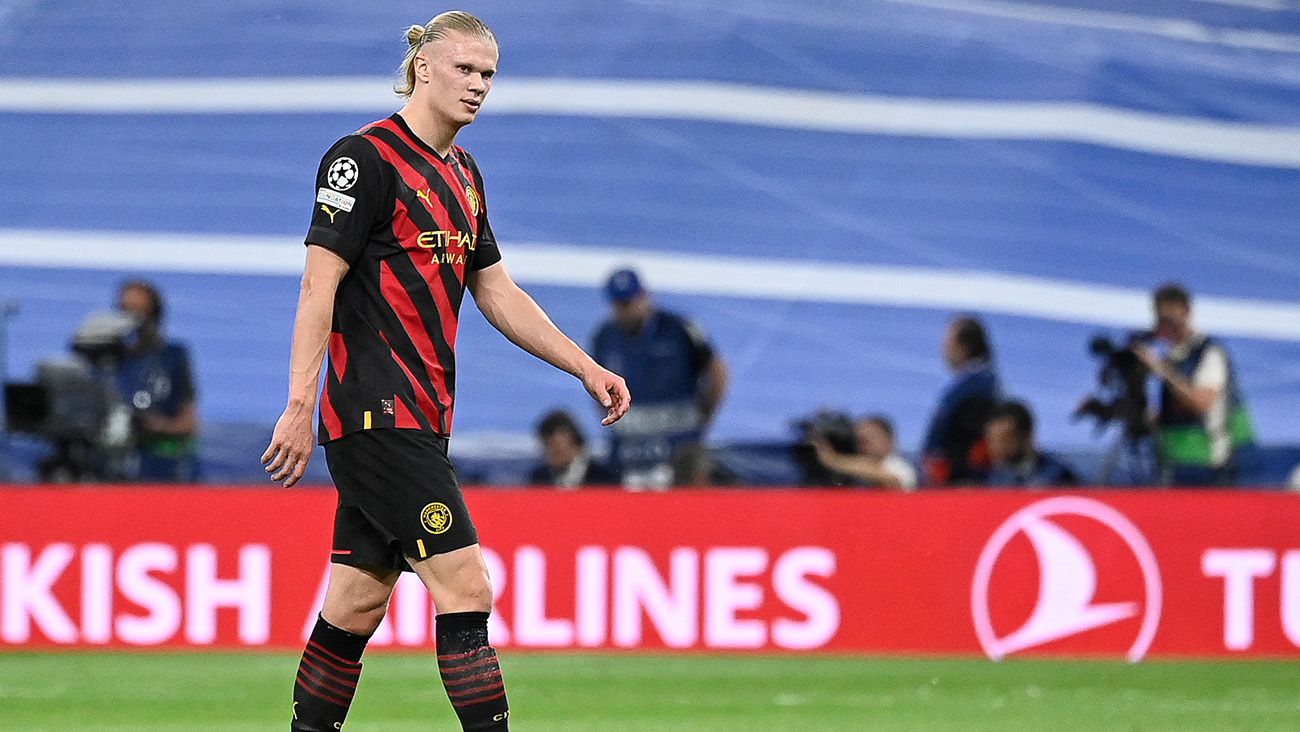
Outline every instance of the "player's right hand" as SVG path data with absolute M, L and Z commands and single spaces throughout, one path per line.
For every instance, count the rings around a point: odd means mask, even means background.
M 299 481 L 304 474 L 315 444 L 312 426 L 313 406 L 290 404 L 275 425 L 271 442 L 261 458 L 267 472 L 273 481 L 283 481 L 284 487 L 290 487 Z

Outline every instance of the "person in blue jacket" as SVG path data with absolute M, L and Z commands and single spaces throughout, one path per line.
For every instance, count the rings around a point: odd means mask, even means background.
M 636 270 L 622 268 L 610 275 L 603 290 L 612 308 L 612 317 L 596 330 L 592 351 L 593 357 L 624 376 L 629 388 L 638 395 L 636 407 L 612 427 L 612 461 L 621 472 L 624 486 L 633 489 L 664 489 L 687 478 L 673 475 L 674 458 L 685 451 L 699 450 L 705 433 L 724 398 L 728 380 L 727 367 L 701 329 L 685 317 L 657 308 Z
M 972 315 L 961 315 L 952 320 L 946 330 L 942 348 L 944 360 L 955 376 L 945 389 L 930 419 L 922 449 L 923 485 L 934 486 L 982 483 L 988 472 L 987 450 L 983 442 L 985 424 L 1001 400 L 1002 387 L 994 365 L 992 344 L 981 321 Z

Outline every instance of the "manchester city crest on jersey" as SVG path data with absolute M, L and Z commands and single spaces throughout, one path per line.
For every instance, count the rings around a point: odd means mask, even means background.
M 467 185 L 465 189 L 466 198 L 469 205 L 471 216 L 478 216 L 481 206 L 479 196 L 472 186 Z
M 348 157 L 340 157 L 333 161 L 327 169 L 327 182 L 330 187 L 338 191 L 345 191 L 354 186 L 359 176 L 359 169 L 354 160 Z

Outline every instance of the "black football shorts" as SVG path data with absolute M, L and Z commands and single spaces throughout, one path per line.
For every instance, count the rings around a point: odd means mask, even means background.
M 356 431 L 324 445 L 328 468 L 338 493 L 331 560 L 336 563 L 365 567 L 379 567 L 410 571 L 407 558 L 416 561 L 472 545 L 479 541 L 447 453 L 448 439 L 418 430 L 383 429 Z

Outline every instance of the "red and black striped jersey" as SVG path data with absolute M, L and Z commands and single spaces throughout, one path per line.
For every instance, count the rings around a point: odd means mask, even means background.
M 487 219 L 482 177 L 471 155 L 457 146 L 444 158 L 418 138 L 396 113 L 336 142 L 323 158 L 318 173 L 316 202 L 306 243 L 330 249 L 351 265 L 337 290 L 328 345 L 328 361 L 320 403 L 319 440 L 324 443 L 361 429 L 415 429 L 450 435 L 455 389 L 455 346 L 459 313 L 468 274 L 500 262 L 501 256 Z

